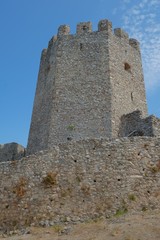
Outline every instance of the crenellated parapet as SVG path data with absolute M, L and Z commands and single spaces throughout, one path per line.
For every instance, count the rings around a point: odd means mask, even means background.
M 57 36 L 53 36 L 49 42 L 48 47 L 52 46 L 56 41 L 57 39 L 65 37 L 69 35 L 74 37 L 85 34 L 90 34 L 97 33 L 101 34 L 101 32 L 105 32 L 109 34 L 118 38 L 119 38 L 120 41 L 124 41 L 137 50 L 140 51 L 140 45 L 138 41 L 136 39 L 130 38 L 129 37 L 128 33 L 123 30 L 122 28 L 118 28 L 112 29 L 112 22 L 106 19 L 105 19 L 98 21 L 98 27 L 97 31 L 93 31 L 92 28 L 92 23 L 90 22 L 81 22 L 77 24 L 76 30 L 76 34 L 71 34 L 70 31 L 70 26 L 68 25 L 61 25 L 58 29 L 58 31 Z
M 78 22 L 76 29 L 76 33 L 77 35 L 82 34 L 90 33 L 95 32 L 97 32 L 92 30 L 92 23 L 90 22 L 80 22 L 79 24 Z M 98 32 L 104 31 L 108 31 L 112 32 L 112 24 L 109 20 L 105 19 L 104 20 L 100 20 L 98 24 Z M 58 36 L 67 35 L 71 34 L 70 33 L 70 27 L 67 25 L 61 25 L 58 29 Z

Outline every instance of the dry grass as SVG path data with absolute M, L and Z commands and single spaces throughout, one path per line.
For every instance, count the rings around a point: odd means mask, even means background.
M 53 186 L 57 184 L 57 173 L 53 172 L 48 172 L 46 176 L 43 178 L 42 182 L 45 186 L 49 187 Z
M 13 193 L 15 193 L 17 197 L 21 197 L 20 198 L 24 196 L 26 192 L 26 188 L 27 180 L 23 177 L 21 177 L 13 188 Z
M 90 193 L 90 186 L 88 184 L 84 183 L 81 184 L 81 188 L 82 192 L 86 195 L 89 195 Z
M 30 228 L 31 234 L 28 234 L 20 236 L 15 236 L 7 237 L 8 240 L 27 240 L 25 239 L 34 240 L 41 240 L 39 239 L 48 240 L 106 240 L 150 240 L 148 239 L 156 240 L 160 240 L 160 229 L 159 225 L 160 219 L 160 211 L 159 210 L 152 212 L 153 211 L 131 215 L 127 214 L 122 216 L 118 218 L 113 218 L 109 220 L 101 220 L 97 222 L 85 223 L 80 224 L 71 226 L 71 231 L 67 234 L 58 235 L 61 230 L 61 226 L 52 227 L 44 228 Z M 0 237 L 0 240 L 5 239 Z

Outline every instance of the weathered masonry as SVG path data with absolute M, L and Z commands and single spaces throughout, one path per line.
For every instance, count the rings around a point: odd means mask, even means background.
M 25 156 L 25 148 L 23 146 L 16 143 L 10 143 L 6 144 L 0 144 L 0 162 L 7 161 L 13 160 L 12 161 L 20 159 Z
M 75 35 L 70 35 L 70 27 L 66 25 L 59 26 L 58 35 L 53 37 L 49 42 L 48 48 L 42 51 L 38 80 L 28 141 L 27 151 L 27 155 L 51 148 L 61 143 L 86 139 L 103 138 L 108 138 L 113 139 L 121 137 L 146 136 L 160 137 L 160 120 L 154 116 L 148 116 L 147 109 L 141 57 L 139 44 L 137 40 L 129 38 L 128 34 L 119 28 L 112 30 L 112 23 L 107 20 L 101 20 L 98 25 L 98 31 L 92 31 L 92 26 L 90 22 L 77 24 L 77 31 Z M 19 148 L 19 144 L 9 144 L 1 145 L 0 150 L 0 162 L 11 160 L 18 159 L 25 155 L 25 148 Z
M 64 224 L 68 221 L 72 223 L 86 221 L 103 216 L 106 217 L 112 217 L 119 211 L 132 213 L 150 210 L 160 209 L 160 138 L 148 137 L 136 137 L 132 138 L 120 138 L 111 141 L 107 139 L 92 139 L 76 141 L 60 144 L 48 150 L 42 151 L 24 158 L 18 161 L 11 161 L 0 163 L 0 179 L 2 179 L 0 186 L 0 225 L 1 229 L 7 231 L 8 229 L 23 228 L 31 224 L 37 225 L 41 224 L 45 225 Z
M 68 25 L 59 26 L 58 35 L 53 37 L 50 41 L 47 49 L 43 49 L 41 60 L 37 86 L 29 137 L 28 146 L 28 154 L 52 147 L 57 144 L 71 140 L 78 140 L 87 138 L 108 137 L 114 138 L 119 136 L 120 128 L 121 116 L 137 110 L 141 111 L 143 117 L 147 117 L 147 110 L 144 83 L 140 51 L 139 44 L 137 40 L 129 38 L 128 34 L 119 28 L 112 30 L 112 24 L 107 20 L 101 20 L 98 25 L 98 30 L 93 32 L 91 22 L 77 24 L 77 33 L 74 35 L 70 35 L 70 29 Z
M 56 224 L 75 223 L 101 217 L 114 217 L 118 212 L 130 213 L 160 209 L 160 120 L 154 116 L 148 116 L 139 44 L 136 40 L 129 38 L 127 33 L 120 29 L 112 30 L 112 24 L 107 20 L 101 20 L 98 25 L 98 31 L 92 32 L 91 22 L 78 24 L 76 35 L 70 35 L 68 26 L 61 26 L 58 31 L 58 36 L 52 38 L 47 49 L 43 50 L 41 60 L 27 149 L 27 156 L 25 156 L 25 150 L 22 146 L 15 143 L 0 145 L 0 231 L 8 232 L 10 229 L 23 228 L 30 225 L 52 226 Z

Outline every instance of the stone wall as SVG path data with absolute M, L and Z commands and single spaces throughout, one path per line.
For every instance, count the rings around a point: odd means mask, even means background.
M 27 226 L 34 223 L 36 225 L 50 225 L 68 222 L 75 222 L 84 221 L 102 216 L 109 217 L 121 213 L 139 211 L 147 211 L 147 209 L 155 209 L 160 207 L 160 138 L 142 137 L 136 137 L 134 138 L 125 138 L 112 140 L 106 139 L 84 140 L 76 142 L 72 141 L 67 144 L 61 144 L 47 151 L 43 151 L 18 161 L 13 161 L 0 163 L 0 177 L 1 181 L 0 188 L 0 225 L 2 230 Z
M 143 112 L 138 111 L 134 111 L 134 112 L 122 116 L 121 118 L 121 122 L 120 126 L 119 135 L 121 137 L 143 136 L 152 136 L 159 137 L 160 135 L 160 119 L 159 119 L 152 115 L 145 118 L 143 118 L 142 113 Z
M 120 29 L 116 29 L 112 32 L 112 24 L 107 20 L 101 20 L 98 25 L 98 31 L 92 31 L 92 25 L 90 22 L 78 24 L 76 34 L 70 34 L 70 28 L 66 25 L 60 26 L 57 37 L 52 38 L 47 49 L 43 51 L 41 61 L 35 98 L 27 150 L 29 154 L 49 148 L 60 143 L 72 140 L 80 140 L 86 138 L 113 137 L 117 137 L 119 129 L 120 117 L 124 114 L 130 113 L 138 108 L 142 111 L 145 117 L 147 112 L 144 84 L 139 43 L 133 39 L 129 39 L 128 35 Z
M 146 100 L 144 83 L 141 56 L 140 49 L 140 45 L 138 41 L 134 39 L 129 39 L 128 34 L 121 29 L 115 29 L 114 32 L 110 37 L 109 42 L 109 55 L 110 77 L 112 92 L 112 128 L 111 126 L 112 132 L 112 136 L 117 137 L 119 130 L 120 119 L 122 115 L 130 113 L 138 109 L 142 112 L 142 117 L 147 117 L 147 107 Z
M 16 143 L 8 143 L 6 144 L 1 144 L 0 147 L 0 162 L 8 161 L 12 160 L 19 159 L 25 156 L 25 148 L 22 146 Z
M 28 142 L 28 152 L 32 152 L 37 151 L 48 148 L 48 140 L 51 123 L 51 112 L 54 96 L 54 83 L 56 71 L 56 57 L 55 59 L 56 51 L 55 40 L 53 37 L 49 43 L 48 48 L 49 49 L 45 49 L 42 51 L 41 58 L 40 66 L 36 91 L 34 102 L 32 118 L 31 121 L 29 137 Z
M 151 115 L 150 118 L 151 118 L 153 135 L 154 136 L 160 137 L 160 119 L 156 117 L 153 115 Z

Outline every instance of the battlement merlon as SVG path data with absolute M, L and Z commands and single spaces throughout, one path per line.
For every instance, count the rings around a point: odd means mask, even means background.
M 98 31 L 108 31 L 112 32 L 112 24 L 109 20 L 105 19 L 104 20 L 100 20 L 98 24 Z
M 89 33 L 92 32 L 92 23 L 90 22 L 82 22 L 78 24 L 77 27 L 76 33 L 79 34 Z
M 70 26 L 66 25 L 61 25 L 58 29 L 58 37 L 65 35 L 69 35 L 70 33 Z
M 139 41 L 133 38 L 130 38 L 129 40 L 129 44 L 133 47 L 139 51 L 140 51 L 140 45 Z
M 129 37 L 128 33 L 126 33 L 123 29 L 119 28 L 115 28 L 114 31 L 115 36 L 122 38 L 129 42 Z

